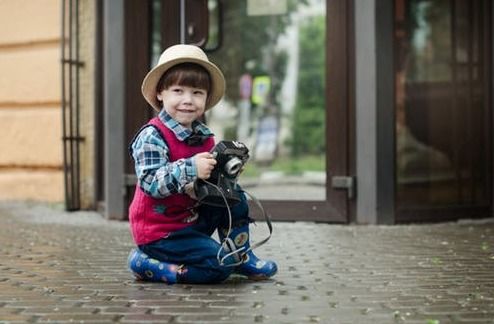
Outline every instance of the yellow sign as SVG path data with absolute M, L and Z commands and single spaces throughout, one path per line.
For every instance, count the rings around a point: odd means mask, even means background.
M 265 104 L 270 91 L 271 82 L 271 78 L 268 76 L 259 76 L 254 78 L 253 82 L 252 93 L 252 99 L 251 97 L 252 103 L 253 103 L 257 105 L 263 105 Z

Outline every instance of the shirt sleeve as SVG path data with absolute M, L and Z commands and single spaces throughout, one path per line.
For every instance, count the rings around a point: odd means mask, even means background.
M 197 174 L 193 157 L 170 162 L 169 157 L 169 147 L 156 129 L 152 125 L 142 129 L 133 142 L 131 146 L 131 153 L 135 163 L 135 168 L 138 184 L 143 191 L 154 198 L 162 198 L 179 193 L 184 193 L 186 184 L 196 180 Z

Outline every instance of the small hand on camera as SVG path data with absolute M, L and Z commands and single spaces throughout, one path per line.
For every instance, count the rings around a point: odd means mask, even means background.
M 207 179 L 211 176 L 211 172 L 212 172 L 217 162 L 212 153 L 208 152 L 203 152 L 195 155 L 194 159 L 196 167 L 197 173 L 197 177 L 200 179 Z

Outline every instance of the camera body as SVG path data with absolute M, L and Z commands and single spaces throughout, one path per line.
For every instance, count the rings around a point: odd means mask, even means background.
M 211 174 L 210 178 L 205 181 L 198 178 L 194 184 L 194 188 L 197 199 L 202 203 L 214 206 L 225 207 L 225 199 L 228 206 L 233 206 L 241 200 L 238 192 L 234 189 L 240 173 L 243 167 L 249 158 L 249 150 L 243 143 L 235 141 L 221 141 L 213 147 L 211 151 L 217 162 Z

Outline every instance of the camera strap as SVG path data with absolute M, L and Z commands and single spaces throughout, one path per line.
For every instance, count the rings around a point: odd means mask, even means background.
M 244 257 L 248 252 L 257 248 L 261 246 L 267 242 L 271 238 L 273 229 L 270 216 L 266 212 L 258 199 L 250 193 L 244 190 L 245 193 L 254 201 L 261 211 L 264 217 L 269 230 L 269 235 L 261 241 L 249 245 L 251 246 L 247 249 L 244 247 L 237 248 L 234 242 L 230 237 L 232 217 L 229 206 L 226 205 L 228 210 L 229 218 L 229 227 L 228 232 L 225 238 L 222 243 L 217 255 L 218 260 L 220 265 L 229 266 L 231 267 L 240 265 L 243 263 Z M 230 256 L 235 258 L 236 262 L 232 264 L 225 264 L 225 260 Z M 231 251 L 221 258 L 220 259 L 220 255 L 223 250 Z
M 242 264 L 245 256 L 248 252 L 257 248 L 261 246 L 267 242 L 271 238 L 273 229 L 271 219 L 267 213 L 258 199 L 253 195 L 247 191 L 243 190 L 252 200 L 259 208 L 265 220 L 269 230 L 269 235 L 261 241 L 249 245 L 251 246 L 247 249 L 244 247 L 237 248 L 230 236 L 232 228 L 232 217 L 230 208 L 225 195 L 222 189 L 214 184 L 206 180 L 203 180 L 207 183 L 215 187 L 221 194 L 224 200 L 228 215 L 229 224 L 227 233 L 225 237 L 217 254 L 217 258 L 220 265 L 234 267 Z M 225 264 L 225 260 L 230 257 L 232 257 L 237 261 L 232 264 Z M 220 256 L 222 251 L 228 252 L 222 257 Z
M 246 250 L 243 254 L 247 253 L 249 251 L 259 247 L 266 243 L 271 238 L 273 230 L 270 216 L 267 213 L 258 199 L 253 195 L 251 193 L 244 190 L 244 191 L 260 209 L 262 214 L 263 215 L 266 222 L 266 224 L 269 230 L 269 234 L 267 237 L 260 241 L 255 243 L 256 244 L 251 244 L 250 248 Z

